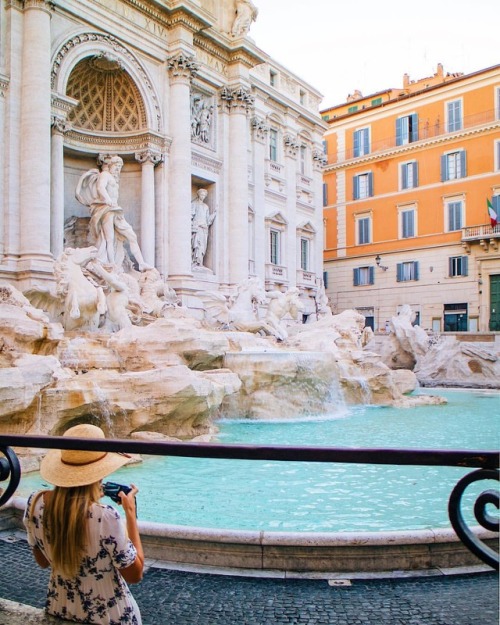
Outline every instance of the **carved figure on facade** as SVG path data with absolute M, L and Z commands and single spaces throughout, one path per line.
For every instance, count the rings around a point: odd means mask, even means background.
M 249 32 L 252 22 L 255 21 L 258 15 L 258 10 L 251 0 L 235 0 L 235 18 L 232 25 L 231 34 L 236 37 L 239 36 L 244 36 Z
M 179 305 L 179 300 L 174 289 L 168 286 L 157 269 L 153 268 L 140 274 L 138 281 L 143 308 L 142 312 L 155 318 L 163 317 L 167 309 L 175 307 Z
M 92 169 L 83 174 L 78 182 L 75 195 L 78 201 L 89 207 L 91 217 L 89 226 L 91 238 L 98 249 L 98 259 L 105 263 L 120 267 L 125 255 L 124 243 L 127 242 L 131 253 L 137 263 L 139 270 L 143 271 L 151 268 L 144 260 L 134 231 L 131 225 L 126 221 L 122 207 L 118 203 L 120 175 L 123 164 L 123 160 L 118 155 L 107 155 L 102 158 L 101 170 Z
M 199 94 L 191 96 L 191 138 L 193 142 L 199 143 L 205 145 L 212 143 L 212 127 L 214 106 L 208 103 L 204 96 Z
M 199 189 L 191 204 L 191 230 L 192 264 L 196 267 L 203 267 L 204 258 L 207 250 L 209 235 L 209 229 L 215 219 L 216 211 L 211 212 L 209 206 L 204 202 L 209 192 L 205 189 Z

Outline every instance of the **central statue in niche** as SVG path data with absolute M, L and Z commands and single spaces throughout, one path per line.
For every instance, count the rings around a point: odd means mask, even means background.
M 209 229 L 215 218 L 216 212 L 210 212 L 209 206 L 204 202 L 209 192 L 205 189 L 199 189 L 194 199 L 191 204 L 191 229 L 192 263 L 193 267 L 203 267 L 204 258 L 207 250 L 209 233 Z
M 98 250 L 98 258 L 101 262 L 115 266 L 121 267 L 125 256 L 124 242 L 127 241 L 131 252 L 141 272 L 153 268 L 145 262 L 132 226 L 126 220 L 122 208 L 118 203 L 120 175 L 123 164 L 122 158 L 117 155 L 108 155 L 102 158 L 101 170 L 97 169 L 92 169 L 83 174 L 78 183 L 75 194 L 78 201 L 90 209 L 90 234 Z

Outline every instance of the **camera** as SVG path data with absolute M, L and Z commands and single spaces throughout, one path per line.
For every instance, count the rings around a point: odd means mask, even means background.
M 133 489 L 129 486 L 120 484 L 112 482 L 105 482 L 102 486 L 104 495 L 110 497 L 113 501 L 117 503 L 121 503 L 121 500 L 118 493 L 122 492 L 126 495 Z

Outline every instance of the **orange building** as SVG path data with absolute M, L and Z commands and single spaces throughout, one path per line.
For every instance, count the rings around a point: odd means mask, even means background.
M 328 164 L 324 168 L 325 286 L 335 313 L 354 307 L 365 316 L 367 324 L 375 330 L 384 330 L 387 321 L 406 303 L 415 311 L 416 321 L 425 329 L 437 331 L 500 331 L 500 65 L 469 74 L 445 74 L 440 64 L 434 76 L 413 82 L 405 74 L 402 89 L 387 89 L 364 98 L 358 91 L 344 103 L 321 112 L 329 126 L 324 138 Z M 498 225 L 492 218 L 497 213 Z

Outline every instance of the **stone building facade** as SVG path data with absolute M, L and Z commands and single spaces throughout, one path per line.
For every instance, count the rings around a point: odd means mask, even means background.
M 325 125 L 318 112 L 321 95 L 316 90 L 270 58 L 248 35 L 258 9 L 248 0 L 166 0 L 160 3 L 153 0 L 3 0 L 0 13 L 0 282 L 10 282 L 22 289 L 52 281 L 53 261 L 67 245 L 87 245 L 89 210 L 74 197 L 81 174 L 98 167 L 107 154 L 122 157 L 119 203 L 136 234 L 146 263 L 156 266 L 187 305 L 198 290 L 231 290 L 248 276 L 258 276 L 269 290 L 299 287 L 310 311 L 322 276 L 323 227 L 322 200 L 323 133 Z M 210 218 L 200 262 L 193 262 L 191 205 L 201 188 Z

